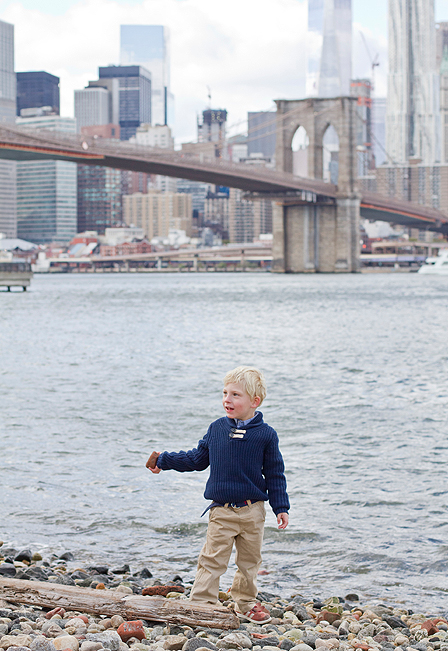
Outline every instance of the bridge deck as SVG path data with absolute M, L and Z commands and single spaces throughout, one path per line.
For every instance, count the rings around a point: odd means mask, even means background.
M 39 130 L 2 124 L 0 128 L 0 158 L 23 161 L 29 160 L 55 159 L 90 165 L 96 165 L 175 177 L 241 189 L 247 192 L 256 193 L 261 197 L 276 200 L 286 199 L 315 202 L 337 199 L 337 187 L 322 180 L 299 177 L 263 167 L 234 163 L 217 159 L 211 159 L 131 144 L 127 142 L 88 137 L 78 134 Z M 422 229 L 428 229 L 448 234 L 448 216 L 436 209 L 371 193 L 363 193 L 361 200 L 361 215 L 367 219 L 385 221 Z

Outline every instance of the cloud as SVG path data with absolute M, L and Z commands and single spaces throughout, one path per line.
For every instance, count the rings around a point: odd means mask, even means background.
M 25 8 L 20 2 L 13 2 L 1 13 L 0 18 L 15 24 L 16 66 L 17 71 L 44 70 L 61 77 L 61 113 L 73 116 L 73 92 L 97 77 L 97 67 L 119 62 L 119 24 L 164 24 L 171 30 L 171 77 L 176 109 L 175 137 L 177 141 L 194 140 L 196 133 L 196 117 L 207 105 L 207 85 L 211 88 L 213 106 L 228 109 L 230 125 L 245 120 L 247 111 L 268 109 L 276 98 L 294 98 L 303 96 L 305 73 L 306 0 L 228 0 L 224 3 L 208 0 L 146 0 L 133 4 L 122 4 L 117 0 L 80 0 L 62 15 L 56 16 Z
M 230 134 L 244 131 L 247 111 L 273 109 L 273 100 L 281 98 L 291 99 L 304 97 L 306 65 L 307 0 L 228 0 L 224 3 L 213 0 L 143 0 L 134 3 L 117 0 L 79 0 L 62 15 L 50 15 L 38 10 L 28 9 L 15 0 L 1 13 L 0 18 L 15 24 L 16 66 L 17 71 L 44 70 L 61 77 L 61 113 L 73 116 L 73 90 L 83 88 L 89 81 L 97 78 L 99 66 L 119 63 L 119 24 L 164 24 L 171 30 L 171 68 L 172 90 L 175 96 L 176 119 L 174 131 L 177 142 L 194 140 L 196 136 L 196 117 L 207 105 L 207 87 L 211 88 L 213 107 L 227 109 Z M 353 77 L 371 77 L 371 64 L 360 31 L 364 34 L 371 56 L 379 55 L 380 66 L 375 70 L 377 97 L 386 93 L 387 38 L 377 37 L 367 28 L 354 23 L 353 34 L 354 63 Z

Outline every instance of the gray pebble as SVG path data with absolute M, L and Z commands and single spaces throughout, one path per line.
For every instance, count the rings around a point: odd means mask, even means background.
M 31 651 L 56 651 L 53 642 L 42 635 L 37 635 L 34 639 L 30 646 Z
M 317 639 L 317 635 L 306 632 L 302 637 L 302 643 L 312 648 L 313 649 L 315 649 L 315 643 Z
M 279 648 L 285 651 L 290 651 L 290 650 L 295 644 L 294 642 L 288 639 L 283 639 L 279 645 Z
M 193 637 L 195 638 L 188 639 L 184 645 L 182 651 L 196 651 L 197 648 L 205 647 L 213 651 L 217 651 L 217 646 L 212 643 L 205 638 L 201 638 Z
M 105 649 L 109 649 L 111 651 L 119 651 L 120 647 L 121 638 L 116 631 L 107 631 L 99 633 L 86 633 L 86 639 L 90 641 L 96 642 L 100 642 Z
M 261 639 L 262 640 L 257 640 L 257 644 L 261 646 L 261 647 L 270 646 L 275 646 L 277 647 L 279 643 L 279 639 L 277 637 L 273 636 L 269 636 L 269 637 Z
M 309 646 L 309 645 L 302 642 L 294 647 L 293 646 L 294 651 L 313 651 L 312 647 Z
M 293 606 L 292 611 L 298 618 L 300 620 L 303 622 L 309 619 L 309 615 L 305 607 L 306 606 L 300 605 L 302 604 L 298 604 Z

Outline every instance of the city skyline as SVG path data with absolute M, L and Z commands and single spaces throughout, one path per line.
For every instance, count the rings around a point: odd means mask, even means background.
M 229 111 L 228 135 L 244 131 L 247 112 L 274 109 L 273 100 L 277 98 L 297 98 L 305 96 L 305 49 L 307 25 L 307 0 L 245 0 L 243 6 L 236 0 L 230 0 L 224 12 L 220 5 L 202 0 L 100 0 L 62 0 L 56 4 L 53 0 L 0 0 L 0 19 L 15 24 L 16 46 L 16 71 L 45 70 L 61 78 L 61 115 L 72 116 L 74 90 L 84 88 L 94 76 L 99 65 L 119 64 L 120 55 L 120 24 L 164 24 L 171 30 L 171 54 L 172 90 L 177 99 L 174 133 L 177 142 L 194 141 L 196 133 L 196 116 L 208 107 L 207 86 L 211 87 L 212 105 L 216 108 L 225 108 Z M 387 83 L 387 0 L 378 0 L 374 8 L 361 0 L 353 0 L 353 78 L 370 76 L 371 62 L 361 35 L 362 30 L 372 59 L 378 52 L 381 66 L 375 70 L 376 96 L 385 96 Z M 448 18 L 448 0 L 437 0 L 436 5 L 436 22 Z

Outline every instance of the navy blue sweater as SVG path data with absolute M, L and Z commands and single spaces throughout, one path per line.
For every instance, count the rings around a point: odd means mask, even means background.
M 173 469 L 180 472 L 201 471 L 210 466 L 210 474 L 204 493 L 205 498 L 222 504 L 247 500 L 268 500 L 275 515 L 288 511 L 290 506 L 286 488 L 283 459 L 278 446 L 278 436 L 274 429 L 264 423 L 262 413 L 258 412 L 254 419 L 244 427 L 246 431 L 243 438 L 230 438 L 231 431 L 235 426 L 235 421 L 227 417 L 221 418 L 211 424 L 204 438 L 199 441 L 197 448 L 188 451 L 172 452 L 164 452 L 158 457 L 157 466 L 163 470 Z

